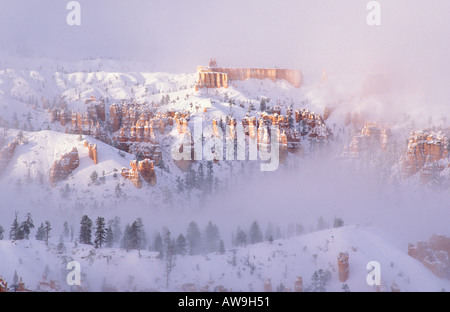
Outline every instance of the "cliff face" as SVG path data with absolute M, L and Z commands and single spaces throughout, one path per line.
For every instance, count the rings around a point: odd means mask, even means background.
M 62 156 L 59 161 L 55 161 L 52 166 L 50 170 L 49 177 L 50 183 L 54 188 L 58 182 L 67 178 L 72 172 L 74 170 L 79 166 L 79 157 L 77 148 L 74 147 L 72 151 Z
M 402 172 L 404 178 L 408 178 L 420 171 L 421 173 L 421 178 L 423 183 L 427 183 L 444 168 L 440 166 L 438 161 L 448 156 L 449 142 L 448 138 L 442 132 L 436 133 L 432 131 L 415 131 L 411 133 L 406 152 L 402 160 Z
M 450 238 L 443 236 L 433 235 L 428 242 L 419 242 L 415 245 L 413 244 L 409 244 L 408 249 L 408 255 L 416 259 L 421 262 L 437 276 L 440 278 L 450 279 Z
M 268 79 L 275 81 L 278 79 L 283 79 L 287 81 L 297 88 L 301 87 L 303 79 L 301 72 L 299 70 L 283 69 L 248 68 L 237 68 L 205 67 L 199 66 L 197 70 L 199 74 L 199 78 L 197 86 L 200 88 L 206 87 L 207 88 L 213 88 L 228 87 L 229 81 L 238 80 L 242 81 L 253 78 L 254 79 Z

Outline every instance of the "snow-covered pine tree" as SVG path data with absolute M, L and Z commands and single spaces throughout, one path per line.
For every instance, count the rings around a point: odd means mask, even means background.
M 170 286 L 169 285 L 169 278 L 173 268 L 175 264 L 175 246 L 170 236 L 171 235 L 170 231 L 166 231 L 164 239 L 166 247 L 165 250 L 165 254 L 166 264 L 165 268 L 166 278 L 166 287 Z
M 157 233 L 156 234 L 153 243 L 153 250 L 159 252 L 161 257 L 162 257 L 163 253 L 163 241 L 162 237 L 159 232 Z
M 13 279 L 12 288 L 13 289 L 15 293 L 16 292 L 19 286 L 19 280 L 18 275 L 16 270 L 14 273 Z
M 117 216 L 116 215 L 114 219 L 109 221 L 108 224 L 108 225 L 112 227 L 113 241 L 114 244 L 118 244 L 121 240 L 123 235 L 121 228 L 120 222 L 120 218 Z
M 110 224 L 106 230 L 106 241 L 105 241 L 107 249 L 108 248 L 112 248 L 114 245 L 114 234 L 111 226 Z
M 59 242 L 57 246 L 57 251 L 62 254 L 63 253 L 65 252 L 66 248 L 64 243 L 64 239 L 62 235 L 61 234 L 59 241 Z
M 200 254 L 202 252 L 201 239 L 201 234 L 198 225 L 193 220 L 188 226 L 187 232 L 186 234 L 186 238 L 189 250 L 190 255 Z
M 67 239 L 68 237 L 69 239 L 70 229 L 69 231 L 69 226 L 67 221 L 65 221 L 63 225 L 63 237 Z
M 247 235 L 239 226 L 236 233 L 235 244 L 238 247 L 245 247 L 247 243 Z
M 95 241 L 94 239 L 95 248 L 102 248 L 106 241 L 106 236 L 105 219 L 102 217 L 98 217 L 96 220 Z
M 44 225 L 42 222 L 41 224 L 38 228 L 37 230 L 36 237 L 35 235 L 36 240 L 43 241 L 45 240 L 45 234 Z
M 219 247 L 219 252 L 220 254 L 224 254 L 225 252 L 225 248 L 224 241 L 222 240 L 220 240 Z
M 207 227 L 206 227 L 204 232 L 205 248 L 205 252 L 209 253 L 210 252 L 214 252 L 218 251 L 220 242 L 220 236 L 218 227 L 210 221 L 209 220 Z
M 126 224 L 124 233 L 122 238 L 121 247 L 122 248 L 127 250 L 127 251 L 131 249 L 131 242 L 130 244 L 131 238 L 131 228 L 130 224 Z
M 21 236 L 20 239 L 29 239 L 29 235 L 34 226 L 31 214 L 29 213 L 28 212 L 26 219 L 26 220 L 21 223 L 19 231 Z
M 259 243 L 263 241 L 263 236 L 259 226 L 256 220 L 252 223 L 249 234 L 250 238 L 250 243 L 253 244 Z
M 3 240 L 4 238 L 4 229 L 0 224 L 0 240 Z
M 45 235 L 44 237 L 47 245 L 48 245 L 48 243 L 50 235 L 51 229 L 52 231 L 51 225 L 49 221 L 45 221 L 44 231 Z
M 15 212 L 15 218 L 11 227 L 9 235 L 9 239 L 13 240 L 17 240 L 20 239 L 21 236 L 20 231 L 20 227 L 18 221 L 18 214 L 19 213 Z
M 133 223 L 131 226 L 131 235 L 132 249 L 136 249 L 140 251 L 140 250 L 145 249 L 146 241 L 146 237 L 144 228 L 143 221 L 141 218 L 137 218 Z
M 186 240 L 183 234 L 179 234 L 176 240 L 176 246 L 175 244 L 176 250 L 176 254 L 185 255 L 186 253 L 186 246 L 187 248 Z
M 91 219 L 86 215 L 84 215 L 81 220 L 80 225 L 81 223 L 79 238 L 79 242 L 83 244 L 92 244 L 91 240 L 92 234 L 92 226 L 93 224 Z
M 350 288 L 349 288 L 348 284 L 342 284 L 342 287 L 341 288 L 343 292 L 350 292 Z

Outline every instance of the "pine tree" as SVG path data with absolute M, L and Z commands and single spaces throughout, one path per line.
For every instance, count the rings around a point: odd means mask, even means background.
M 63 237 L 67 239 L 69 236 L 69 228 L 68 223 L 66 220 L 63 225 Z
M 37 232 L 35 238 L 36 236 L 36 240 L 43 241 L 45 240 L 45 232 L 44 225 L 42 222 L 41 225 L 38 227 Z
M 350 292 L 350 290 L 348 284 L 343 284 L 341 288 L 343 291 L 344 292 Z
M 132 249 L 136 249 L 140 251 L 141 249 L 145 249 L 146 240 L 143 222 L 141 218 L 137 218 L 133 223 L 131 226 L 131 235 L 132 235 L 131 239 Z
M 98 173 L 95 171 L 93 171 L 90 177 L 91 182 L 94 183 L 98 180 Z
M 153 244 L 153 250 L 159 252 L 162 257 L 163 251 L 163 240 L 159 232 L 155 235 L 155 236 Z
M 189 224 L 186 235 L 186 238 L 190 255 L 200 254 L 202 252 L 201 247 L 201 234 L 197 224 L 193 221 Z
M 322 216 L 318 219 L 318 224 L 317 226 L 318 230 L 323 230 L 327 227 L 326 226 L 325 222 Z
M 51 225 L 49 221 L 45 221 L 44 231 L 45 235 L 45 239 L 47 246 L 48 244 L 48 243 L 50 235 L 50 231 L 52 230 Z
M 266 241 L 270 241 L 270 239 L 271 237 L 273 241 L 273 227 L 272 223 L 269 222 L 266 229 L 264 236 L 264 237 Z
M 61 234 L 58 245 L 57 246 L 57 251 L 62 254 L 63 253 L 65 252 L 66 248 L 65 248 L 63 236 Z
M 200 163 L 199 166 L 198 170 L 196 184 L 197 182 L 197 189 L 198 187 L 201 191 L 202 190 L 204 189 L 205 181 L 205 175 L 203 165 L 204 164 Z
M 307 289 L 307 291 L 318 292 L 325 292 L 326 290 L 326 284 L 331 278 L 331 272 L 328 270 L 324 271 L 323 269 L 319 269 L 313 273 L 310 286 Z
M 0 224 L 0 240 L 3 240 L 4 238 L 4 229 Z
M 137 218 L 131 225 L 127 224 L 123 237 L 122 242 L 122 248 L 125 248 L 127 250 L 136 249 L 140 251 L 145 248 L 146 239 L 145 238 L 145 233 L 143 223 L 141 218 Z
M 20 239 L 20 229 L 18 221 L 18 214 L 19 213 L 15 212 L 15 218 L 11 227 L 11 229 L 9 235 L 9 239 L 13 240 L 17 240 Z
M 185 255 L 186 253 L 186 248 L 187 246 L 185 237 L 181 234 L 179 234 L 176 240 L 176 254 Z
M 131 238 L 131 228 L 130 224 L 128 224 L 125 226 L 125 230 L 122 238 L 121 247 L 122 248 L 126 249 L 127 251 L 131 249 L 131 242 L 130 244 Z
M 250 229 L 250 243 L 253 244 L 259 243 L 263 241 L 263 236 L 258 224 L 257 221 L 254 221 Z
M 239 247 L 245 247 L 247 243 L 247 236 L 245 232 L 239 227 L 238 227 L 235 240 L 235 245 Z
M 121 241 L 123 233 L 122 232 L 120 223 L 120 219 L 117 215 L 114 219 L 109 221 L 108 224 L 112 227 L 113 241 L 114 244 L 118 244 Z
M 80 225 L 81 223 L 79 238 L 80 243 L 85 244 L 92 244 L 91 240 L 92 234 L 92 226 L 93 224 L 91 219 L 86 215 L 84 215 L 81 220 Z
M 178 193 L 183 193 L 184 191 L 184 183 L 182 179 L 178 176 L 176 177 L 177 189 Z
M 169 281 L 170 273 L 171 273 L 174 266 L 175 258 L 175 246 L 170 236 L 172 234 L 167 229 L 164 240 L 166 245 L 165 252 L 166 265 L 165 269 L 166 273 L 166 287 L 170 286 L 169 285 Z
M 210 194 L 212 191 L 213 182 L 214 178 L 213 163 L 213 161 L 208 161 L 207 164 L 207 171 L 205 180 L 206 188 L 207 193 Z
M 204 232 L 205 242 L 205 250 L 207 253 L 212 252 L 214 252 L 218 250 L 220 242 L 220 238 L 218 226 L 214 225 L 210 220 Z
M 20 231 L 20 239 L 29 239 L 29 235 L 32 228 L 33 230 L 34 226 L 31 214 L 29 213 L 28 212 L 26 221 L 22 222 L 20 226 L 19 233 Z
M 112 248 L 114 245 L 114 234 L 111 226 L 108 226 L 107 230 L 106 228 L 106 247 L 108 248 Z
M 16 292 L 19 286 L 19 280 L 18 276 L 17 271 L 14 272 L 13 281 L 12 287 L 14 291 L 15 292 Z
M 333 227 L 336 228 L 342 227 L 344 224 L 344 222 L 342 218 L 336 218 L 336 216 L 333 223 Z
M 103 217 L 98 217 L 96 220 L 96 227 L 94 245 L 95 243 L 95 248 L 102 248 L 106 241 L 106 237 L 105 220 Z
M 220 254 L 224 254 L 225 253 L 225 249 L 224 242 L 223 240 L 220 240 L 219 248 L 219 252 Z

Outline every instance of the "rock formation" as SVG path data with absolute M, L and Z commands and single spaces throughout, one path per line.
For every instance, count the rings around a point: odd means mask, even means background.
M 390 136 L 390 129 L 386 126 L 381 126 L 376 123 L 366 121 L 363 128 L 361 129 L 361 133 L 353 137 L 349 147 L 348 151 L 351 157 L 359 157 L 363 151 L 371 151 L 379 149 L 386 150 Z
M 348 253 L 346 253 L 340 252 L 337 258 L 338 264 L 338 270 L 339 280 L 342 282 L 346 282 L 349 276 L 349 257 Z
M 303 292 L 303 281 L 301 276 L 296 278 L 298 279 L 295 282 L 294 287 L 294 291 L 297 292 Z
M 138 161 L 134 160 L 130 162 L 131 169 L 122 168 L 122 176 L 126 179 L 128 179 L 133 182 L 134 186 L 137 188 L 141 188 L 142 186 L 142 180 L 138 169 L 137 162 Z
M 134 160 L 130 162 L 131 169 L 122 168 L 122 176 L 126 179 L 128 179 L 133 182 L 134 186 L 138 188 L 142 188 L 142 179 L 152 186 L 156 185 L 156 175 L 154 169 L 154 162 L 147 159 L 142 161 L 138 161 Z
M 87 149 L 88 147 L 88 153 L 90 158 L 93 160 L 94 164 L 98 164 L 98 156 L 97 145 L 86 141 L 85 140 L 84 145 Z
M 50 170 L 49 177 L 50 183 L 54 188 L 58 182 L 67 178 L 79 165 L 79 158 L 78 151 L 75 146 L 72 151 L 62 156 L 59 161 L 55 161 L 52 166 Z
M 433 235 L 428 242 L 419 242 L 415 245 L 410 243 L 408 246 L 408 255 L 416 259 L 421 262 L 437 276 L 440 278 L 445 278 L 450 280 L 450 238 L 442 235 Z
M 138 163 L 138 169 L 142 177 L 146 182 L 152 186 L 156 186 L 156 175 L 154 169 L 154 162 L 147 159 L 144 160 L 139 162 Z
M 429 183 L 433 177 L 445 168 L 439 164 L 439 160 L 447 157 L 450 146 L 450 142 L 446 135 L 446 131 L 442 131 L 437 133 L 433 131 L 426 131 L 415 131 L 411 133 L 406 153 L 402 158 L 402 173 L 404 178 L 409 178 L 421 170 L 421 178 L 423 183 Z
M 7 292 L 8 288 L 8 286 L 7 288 L 8 284 L 0 275 L 0 293 L 5 292 Z
M 197 69 L 199 76 L 197 84 L 197 88 L 220 88 L 222 87 L 227 88 L 229 84 L 229 81 L 238 80 L 242 81 L 253 78 L 254 79 L 268 79 L 275 81 L 279 79 L 283 79 L 287 81 L 297 88 L 301 87 L 303 79 L 301 72 L 297 70 L 285 69 L 246 68 L 230 68 L 208 67 L 198 66 Z

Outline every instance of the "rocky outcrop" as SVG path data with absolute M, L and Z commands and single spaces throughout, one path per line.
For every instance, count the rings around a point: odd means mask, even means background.
M 438 132 L 430 131 L 424 130 L 426 131 L 415 131 L 411 133 L 406 152 L 401 161 L 403 178 L 408 178 L 421 171 L 421 178 L 423 183 L 429 183 L 437 174 L 445 168 L 439 164 L 439 160 L 447 157 L 450 143 L 445 131 Z
M 154 186 L 156 185 L 156 175 L 154 169 L 154 162 L 147 159 L 144 160 L 139 162 L 138 163 L 138 169 L 142 177 L 149 185 Z
M 342 282 L 346 282 L 349 276 L 349 254 L 345 252 L 346 253 L 340 252 L 337 258 L 338 266 L 338 270 L 339 280 Z
M 152 186 L 156 185 L 156 175 L 154 171 L 154 163 L 149 160 L 138 161 L 134 160 L 130 162 L 131 169 L 122 168 L 122 175 L 125 179 L 129 179 L 133 183 L 136 188 L 142 188 L 142 179 Z
M 155 165 L 157 165 L 161 162 L 162 158 L 162 152 L 160 147 L 159 144 L 143 143 L 132 143 L 129 148 L 128 152 L 131 154 L 135 155 L 139 159 L 147 159 L 153 161 Z
M 389 143 L 390 135 L 390 129 L 386 126 L 382 126 L 376 123 L 366 121 L 363 128 L 361 130 L 360 134 L 353 137 L 351 142 L 346 152 L 352 157 L 360 157 L 362 152 L 367 151 L 371 151 L 381 149 L 385 151 Z
M 297 292 L 303 292 L 303 281 L 301 276 L 296 278 L 298 279 L 295 282 L 294 287 L 294 291 Z
M 8 142 L 0 151 L 0 173 L 1 175 L 9 163 L 13 156 L 15 149 L 19 143 L 19 139 L 15 138 Z
M 72 151 L 62 156 L 59 161 L 55 161 L 52 166 L 50 170 L 49 177 L 50 183 L 54 188 L 58 182 L 63 180 L 67 178 L 79 165 L 79 158 L 78 151 L 75 146 Z
M 91 98 L 85 101 L 86 112 L 80 112 L 82 113 L 71 111 L 67 108 L 67 104 L 63 102 L 49 110 L 51 118 L 51 122 L 60 122 L 61 126 L 65 127 L 67 125 L 71 125 L 71 133 L 77 134 L 92 135 L 97 130 L 96 138 L 101 138 L 102 133 L 100 133 L 97 125 L 101 122 L 104 123 L 106 119 L 105 104 L 103 100 L 97 101 L 92 95 Z
M 249 79 L 268 79 L 275 81 L 279 79 L 283 79 L 287 81 L 297 88 L 301 87 L 303 79 L 301 72 L 299 70 L 283 69 L 250 68 L 230 68 L 208 67 L 198 66 L 197 70 L 199 75 L 197 84 L 197 88 L 219 88 L 223 87 L 227 88 L 229 84 L 229 81 L 238 80 L 243 81 Z
M 433 235 L 428 242 L 418 242 L 416 245 L 412 244 L 408 244 L 408 255 L 416 259 L 421 262 L 437 276 L 440 278 L 450 279 L 450 238 L 442 235 Z
M 89 157 L 93 160 L 94 164 L 98 164 L 98 156 L 97 145 L 93 143 L 88 143 L 90 142 L 86 141 L 85 140 L 84 145 L 87 149 L 88 147 L 88 153 Z
M 7 292 L 8 288 L 8 284 L 0 275 L 0 293 L 5 292 Z

